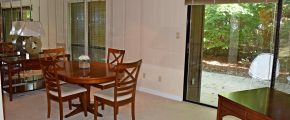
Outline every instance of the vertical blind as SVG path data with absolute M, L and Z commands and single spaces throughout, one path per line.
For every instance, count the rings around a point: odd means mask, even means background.
M 105 40 L 106 22 L 106 2 L 104 1 L 97 1 L 93 2 L 90 2 L 89 5 L 89 20 L 88 18 L 89 24 L 89 38 L 90 46 L 106 47 L 105 46 Z
M 106 33 L 106 1 L 92 1 L 94 2 L 89 2 L 88 12 L 88 17 L 89 31 L 88 29 L 89 35 L 89 45 L 89 54 L 92 58 L 93 59 L 99 61 L 104 61 L 105 57 L 105 53 L 106 53 L 105 49 Z
M 72 55 L 73 59 L 78 59 L 78 55 L 79 56 L 84 54 L 87 49 L 88 53 L 92 60 L 103 61 L 104 61 L 105 57 L 106 49 L 105 50 L 106 44 L 105 46 L 106 40 L 106 1 L 91 1 L 89 2 L 80 2 L 72 3 L 70 4 L 71 14 L 71 41 Z M 84 33 L 85 29 L 88 29 L 88 33 Z M 84 39 L 87 34 L 88 36 L 88 40 Z M 88 17 L 85 17 L 85 12 L 87 12 Z M 89 21 L 88 22 L 86 27 L 85 21 Z M 84 45 L 88 42 L 88 46 Z
M 188 5 L 198 5 L 213 4 L 220 4 L 235 3 L 265 3 L 272 2 L 276 2 L 279 0 L 185 0 L 185 4 Z
M 85 35 L 84 31 L 85 27 L 85 20 L 84 22 L 85 16 L 85 9 L 84 5 L 86 5 L 82 2 L 78 2 L 80 3 L 72 3 L 71 6 L 71 16 L 71 43 L 72 55 L 73 59 L 77 59 L 79 57 L 77 56 L 83 55 L 85 50 L 84 46 L 85 42 Z

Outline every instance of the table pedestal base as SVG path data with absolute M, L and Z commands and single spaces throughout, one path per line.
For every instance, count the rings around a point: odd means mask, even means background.
M 66 115 L 65 114 L 65 118 L 67 118 L 74 115 L 84 111 L 83 106 L 82 108 L 81 104 L 72 104 L 72 106 L 77 107 L 76 109 Z M 87 111 L 93 114 L 94 114 L 94 111 L 93 106 L 94 105 L 90 104 L 87 109 Z M 99 113 L 98 114 L 97 116 L 99 117 L 103 117 L 103 115 Z M 85 116 L 87 116 L 86 114 Z

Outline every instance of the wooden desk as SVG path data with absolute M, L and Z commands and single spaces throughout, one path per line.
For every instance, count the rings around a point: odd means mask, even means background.
M 64 69 L 60 71 L 58 71 L 58 74 L 59 78 L 69 83 L 79 84 L 83 86 L 87 89 L 87 102 L 88 106 L 90 102 L 90 87 L 92 84 L 96 84 L 105 82 L 112 81 L 116 79 L 116 73 L 111 69 L 112 67 L 108 64 L 107 63 L 93 62 L 90 63 L 90 68 L 82 69 L 84 68 L 79 68 L 79 62 L 77 61 L 67 61 L 63 62 L 59 62 L 58 65 Z M 73 115 L 83 111 L 83 107 L 82 106 L 78 106 L 75 110 L 65 116 L 66 118 Z M 88 107 L 88 111 L 92 113 L 93 113 L 93 109 L 89 106 Z
M 256 89 L 248 90 L 243 91 L 227 93 L 219 94 L 217 118 L 217 120 L 222 120 L 222 116 L 223 117 L 227 115 L 231 115 L 239 118 L 243 120 L 290 120 L 290 113 L 289 115 L 290 107 L 290 95 L 276 90 L 275 89 L 265 88 L 260 88 Z

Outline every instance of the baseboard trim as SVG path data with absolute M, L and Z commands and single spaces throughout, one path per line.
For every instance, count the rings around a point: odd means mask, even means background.
M 182 97 L 166 93 L 155 90 L 142 87 L 138 87 L 137 90 L 143 92 L 151 94 L 162 97 L 173 100 L 179 101 L 183 101 Z

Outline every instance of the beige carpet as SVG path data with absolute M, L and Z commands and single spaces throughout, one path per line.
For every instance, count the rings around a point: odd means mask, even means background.
M 180 102 L 169 100 L 164 98 L 141 92 L 137 92 L 136 99 L 136 120 L 216 120 L 216 109 L 205 107 L 198 105 L 190 103 L 184 102 Z M 24 94 L 18 94 L 14 95 L 14 100 L 9 103 L 7 94 L 5 94 L 4 100 L 5 114 L 6 120 L 57 120 L 59 119 L 58 103 L 52 102 L 52 111 L 51 118 L 49 119 L 46 118 L 47 113 L 46 96 L 44 90 L 38 90 L 40 91 L 28 92 Z M 118 115 L 118 120 L 131 120 L 130 104 L 120 108 L 120 112 Z M 111 107 L 106 106 L 105 110 L 100 110 L 104 117 L 100 117 L 100 120 L 113 120 L 113 112 Z M 87 117 L 84 117 L 83 113 L 78 114 L 64 120 L 93 120 L 93 115 L 89 113 Z M 64 112 L 65 114 L 69 112 L 67 103 L 64 103 Z

